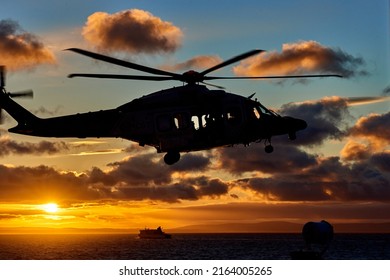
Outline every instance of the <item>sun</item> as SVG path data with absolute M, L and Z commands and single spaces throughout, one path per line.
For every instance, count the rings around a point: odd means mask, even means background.
M 55 203 L 49 203 L 42 205 L 42 209 L 47 212 L 50 213 L 54 213 L 58 212 L 59 209 L 57 204 Z

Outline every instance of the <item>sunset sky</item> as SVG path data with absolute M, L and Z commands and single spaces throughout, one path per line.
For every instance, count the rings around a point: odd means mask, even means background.
M 291 143 L 286 136 L 273 138 L 274 153 L 266 155 L 263 143 L 184 154 L 181 161 L 172 166 L 167 166 L 153 148 L 143 147 L 123 139 L 63 139 L 30 137 L 7 132 L 17 123 L 4 112 L 4 122 L 0 127 L 0 232 L 22 232 L 26 228 L 105 228 L 122 229 L 163 226 L 170 229 L 187 226 L 283 221 L 301 224 L 311 220 L 327 220 L 332 223 L 390 223 L 390 83 L 389 2 L 384 0 L 366 1 L 257 1 L 253 0 L 231 1 L 201 0 L 197 1 L 97 0 L 79 1 L 16 0 L 3 2 L 0 14 L 0 64 L 7 67 L 7 91 L 34 89 L 34 99 L 14 100 L 42 118 L 117 107 L 138 97 L 163 89 L 182 85 L 177 82 L 156 82 L 67 78 L 68 73 L 96 73 L 144 74 L 139 72 L 101 62 L 64 50 L 71 47 L 82 48 L 153 67 L 181 73 L 190 69 L 202 70 L 252 49 L 261 49 L 265 52 L 213 73 L 222 76 L 284 75 L 336 73 L 345 78 L 321 78 L 308 80 L 240 81 L 217 81 L 229 91 L 246 97 L 254 93 L 261 103 L 277 112 L 307 120 L 308 128 L 297 133 L 297 140 Z

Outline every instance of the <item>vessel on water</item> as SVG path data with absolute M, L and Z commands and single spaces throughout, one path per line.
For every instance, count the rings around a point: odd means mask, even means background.
M 142 230 L 140 230 L 140 232 L 138 236 L 141 239 L 169 239 L 171 238 L 171 234 L 166 234 L 168 233 L 163 232 L 161 227 L 156 228 L 158 229 L 152 229 L 146 228 Z

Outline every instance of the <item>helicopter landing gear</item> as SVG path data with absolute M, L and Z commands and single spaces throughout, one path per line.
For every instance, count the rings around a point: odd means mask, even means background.
M 180 153 L 178 152 L 168 152 L 164 157 L 164 162 L 168 165 L 172 165 L 179 161 L 180 159 Z
M 272 153 L 274 149 L 272 145 L 270 144 L 266 146 L 265 147 L 265 152 L 268 153 Z
M 265 145 L 265 152 L 268 153 L 272 153 L 274 149 L 272 145 L 271 144 L 271 139 L 266 139 L 264 143 Z

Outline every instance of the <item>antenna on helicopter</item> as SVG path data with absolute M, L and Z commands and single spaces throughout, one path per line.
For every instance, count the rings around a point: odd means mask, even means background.
M 6 88 L 5 90 L 6 78 L 6 69 L 4 65 L 0 65 L 0 94 L 6 95 L 7 96 L 11 98 L 15 98 L 25 97 L 32 98 L 33 96 L 33 92 L 32 90 L 28 90 L 15 92 L 7 92 Z M 0 106 L 0 123 L 4 122 L 3 121 L 1 103 Z

